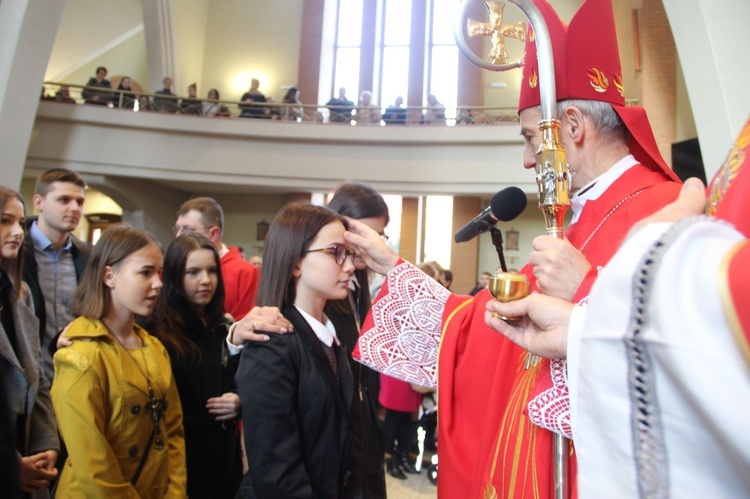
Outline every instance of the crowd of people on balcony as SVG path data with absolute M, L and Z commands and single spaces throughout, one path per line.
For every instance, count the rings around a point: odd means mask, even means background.
M 443 125 L 447 124 L 445 108 L 432 93 L 427 96 L 427 105 L 421 109 L 408 110 L 403 107 L 404 97 L 398 96 L 393 104 L 383 107 L 373 101 L 373 93 L 367 89 L 361 92 L 356 103 L 348 99 L 344 87 L 338 88 L 338 93 L 324 105 L 328 112 L 328 117 L 308 105 L 307 109 L 300 99 L 300 89 L 296 86 L 289 87 L 279 104 L 260 90 L 260 80 L 252 78 L 250 89 L 242 95 L 238 101 L 222 101 L 218 89 L 210 88 L 205 99 L 198 98 L 197 82 L 187 86 L 187 96 L 179 96 L 173 89 L 173 79 L 168 76 L 163 79 L 162 88 L 150 96 L 146 93 L 128 76 L 114 77 L 116 87 L 108 77 L 107 68 L 100 66 L 82 89 L 81 97 L 86 104 L 129 109 L 139 111 L 152 111 L 216 117 L 229 117 L 233 115 L 230 108 L 236 106 L 236 116 L 244 118 L 298 121 L 312 121 L 361 125 L 389 125 L 422 124 Z M 61 84 L 55 94 L 49 95 L 42 89 L 42 100 L 70 103 L 78 103 L 70 96 L 70 86 Z M 486 123 L 492 122 L 484 116 L 478 118 L 472 115 L 472 109 L 459 109 L 455 124 Z

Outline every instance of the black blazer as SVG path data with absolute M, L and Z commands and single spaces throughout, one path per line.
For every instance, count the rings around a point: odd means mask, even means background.
M 282 313 L 294 326 L 295 334 L 270 335 L 270 341 L 263 343 L 247 342 L 241 355 L 237 378 L 238 391 L 243 405 L 244 435 L 249 467 L 244 483 L 251 482 L 254 496 L 260 498 L 331 498 L 343 496 L 350 474 L 347 466 L 348 430 L 347 416 L 351 406 L 354 389 L 353 380 L 346 355 L 342 348 L 334 345 L 339 375 L 338 384 L 320 341 L 296 308 L 288 307 Z

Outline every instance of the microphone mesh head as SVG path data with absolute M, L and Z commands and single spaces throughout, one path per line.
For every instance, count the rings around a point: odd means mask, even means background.
M 492 215 L 501 221 L 510 221 L 516 218 L 525 210 L 527 203 L 527 198 L 523 190 L 515 186 L 511 186 L 501 190 L 492 196 L 490 204 Z

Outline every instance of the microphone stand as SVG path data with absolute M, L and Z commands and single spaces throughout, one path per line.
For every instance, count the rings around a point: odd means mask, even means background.
M 503 239 L 501 231 L 495 226 L 491 226 L 490 231 L 493 244 L 497 251 L 501 268 L 504 273 L 508 271 L 503 251 Z

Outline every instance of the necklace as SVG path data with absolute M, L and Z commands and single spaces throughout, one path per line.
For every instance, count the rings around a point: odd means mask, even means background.
M 129 349 L 127 349 L 121 340 L 102 320 L 102 322 L 109 333 L 133 361 L 133 363 L 144 378 L 148 387 L 148 402 L 144 404 L 144 409 L 151 410 L 153 429 L 152 436 L 156 436 L 155 444 L 158 449 L 162 449 L 164 444 L 160 436 L 160 421 L 168 405 L 165 397 L 156 399 L 150 380 L 150 375 L 145 355 L 143 342 L 138 337 L 140 344 L 140 349 L 144 367 L 146 371 L 144 372 Z
M 621 206 L 632 198 L 640 194 L 645 191 L 645 189 L 641 189 L 627 196 L 623 199 L 615 206 L 610 210 L 581 246 L 579 250 L 582 253 L 588 245 L 592 239 L 601 228 L 607 221 Z

